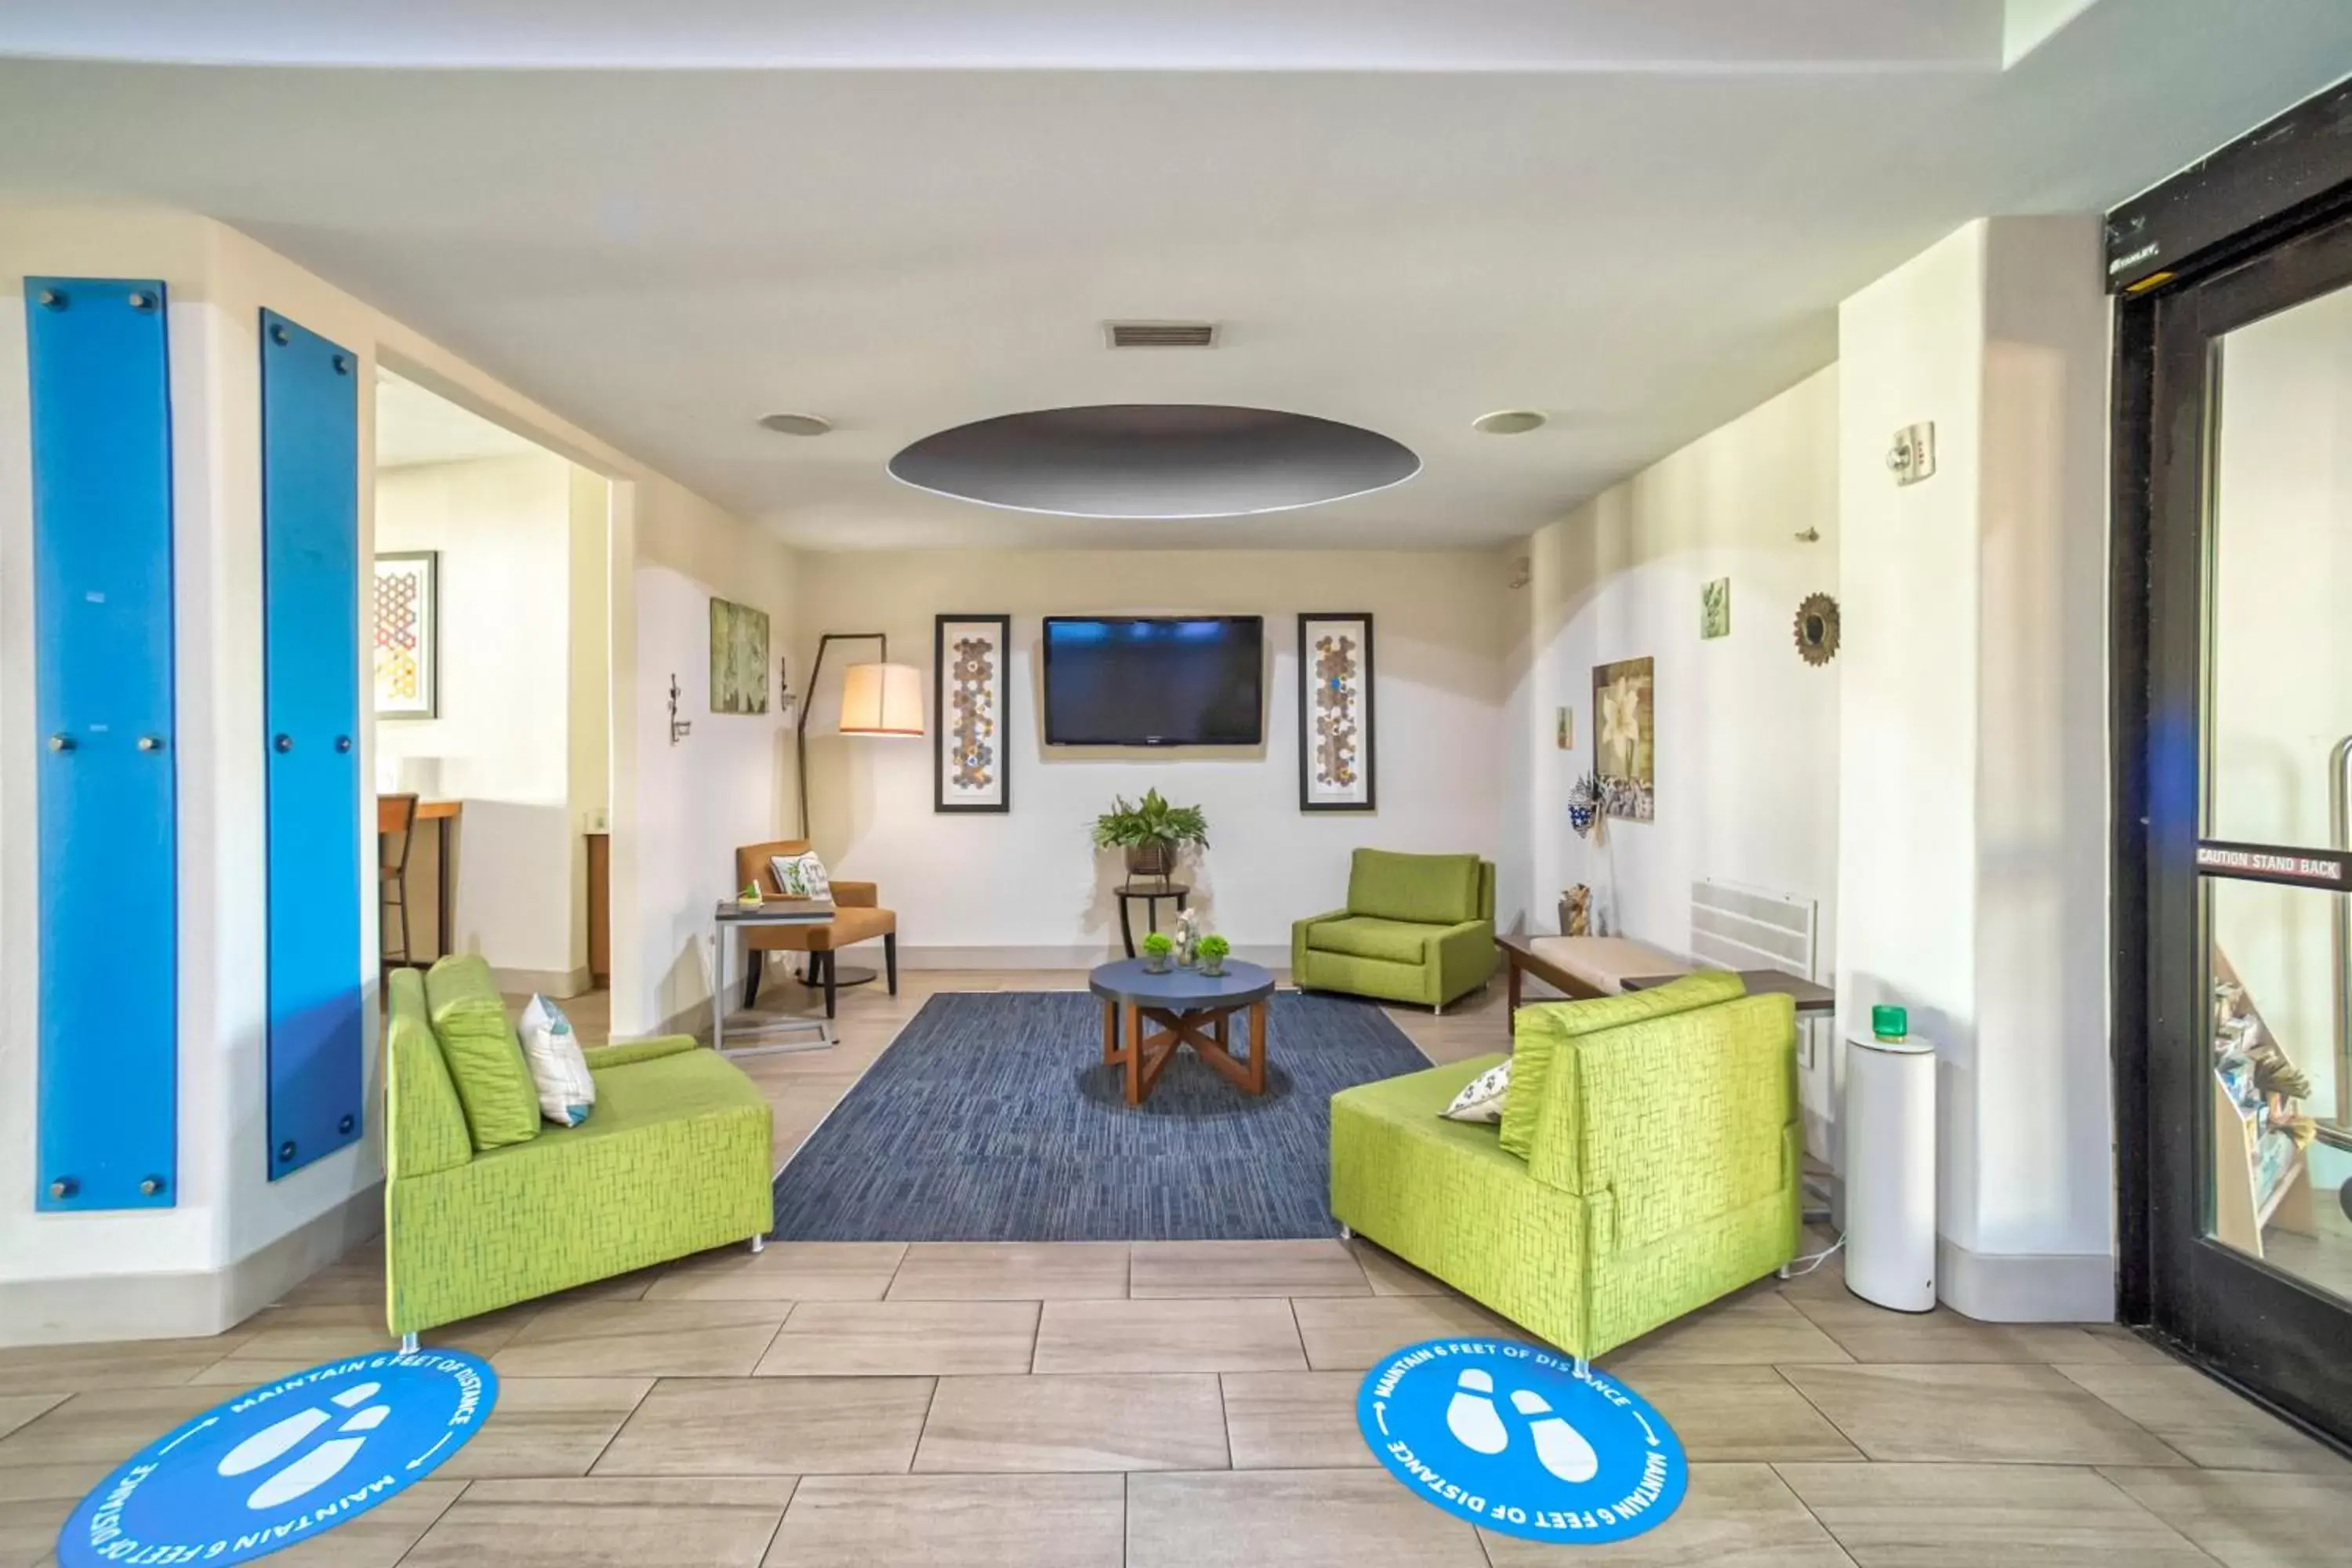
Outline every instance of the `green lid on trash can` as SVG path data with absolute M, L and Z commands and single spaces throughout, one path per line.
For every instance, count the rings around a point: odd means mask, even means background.
M 1904 1039 L 1907 1035 L 1907 1009 L 1899 1005 L 1878 1005 L 1872 1007 L 1871 1021 L 1874 1035 L 1879 1039 L 1891 1041 Z

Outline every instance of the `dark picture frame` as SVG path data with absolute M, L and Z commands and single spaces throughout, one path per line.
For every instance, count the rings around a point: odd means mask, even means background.
M 1300 612 L 1297 617 L 1298 752 L 1298 805 L 1301 812 L 1372 812 L 1377 810 L 1376 733 L 1376 679 L 1374 618 L 1370 612 Z M 1314 644 L 1320 628 L 1354 632 L 1360 641 L 1360 676 L 1352 679 L 1345 668 L 1318 671 Z M 1354 785 L 1333 784 L 1329 773 L 1345 771 L 1349 762 L 1346 728 L 1351 721 L 1358 736 L 1351 757 L 1360 782 Z M 1318 752 L 1327 740 L 1335 750 L 1318 779 Z M 1338 700 L 1318 711 L 1318 692 L 1329 694 Z M 1318 734 L 1318 728 L 1327 721 L 1333 727 L 1329 734 Z
M 980 813 L 1005 814 L 1010 812 L 1010 750 L 1007 741 L 1012 689 L 1007 668 L 1012 648 L 1011 616 L 1005 614 L 939 614 L 935 618 L 934 661 L 934 811 L 944 814 Z M 966 645 L 977 639 L 993 650 L 992 668 L 963 669 L 961 661 L 981 657 L 969 648 L 951 648 L 950 637 Z M 986 785 L 973 783 L 975 773 L 989 776 Z M 966 761 L 963 747 L 982 753 Z M 964 717 L 966 707 L 972 711 L 969 724 Z

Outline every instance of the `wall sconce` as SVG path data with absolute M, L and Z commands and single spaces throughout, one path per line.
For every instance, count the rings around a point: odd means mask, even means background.
M 794 719 L 798 700 L 790 689 L 789 675 L 789 654 L 779 656 L 778 682 L 779 687 L 777 710 L 780 720 L 790 724 Z
M 674 673 L 670 677 L 668 692 L 669 743 L 675 746 L 691 731 L 691 721 L 682 721 L 677 717 L 681 689 Z

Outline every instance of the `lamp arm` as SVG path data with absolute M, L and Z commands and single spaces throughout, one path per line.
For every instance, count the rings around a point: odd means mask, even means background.
M 887 642 L 886 634 L 827 634 L 821 635 L 803 699 L 801 702 L 795 726 L 796 784 L 801 837 L 805 843 L 809 834 L 809 813 L 807 797 L 805 733 L 809 717 L 818 688 L 825 649 L 835 640 L 875 640 L 881 645 L 882 662 L 887 663 Z

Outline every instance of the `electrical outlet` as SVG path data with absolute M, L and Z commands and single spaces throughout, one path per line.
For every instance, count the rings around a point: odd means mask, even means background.
M 1935 427 L 1931 421 L 1907 426 L 1895 433 L 1885 460 L 1899 487 L 1914 484 L 1931 477 L 1936 470 Z

